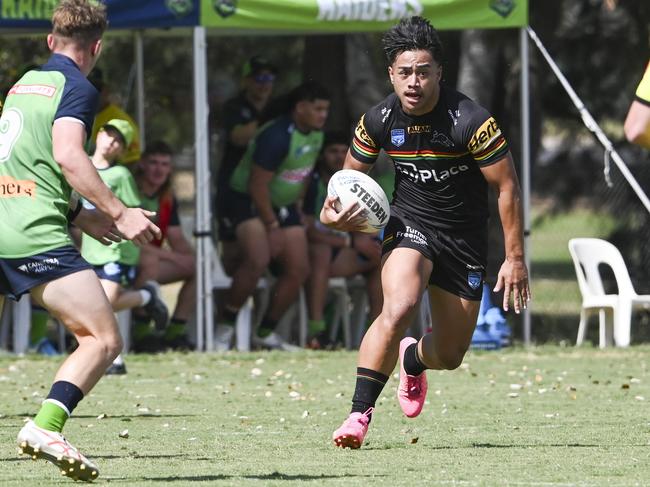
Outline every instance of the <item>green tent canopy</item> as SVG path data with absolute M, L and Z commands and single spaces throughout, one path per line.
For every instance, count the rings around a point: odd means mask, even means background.
M 379 31 L 387 29 L 401 18 L 416 15 L 427 17 L 437 29 L 495 28 L 522 27 L 528 24 L 527 0 L 516 0 L 288 0 L 280 1 L 258 0 L 202 0 L 200 11 L 200 25 L 211 29 L 269 31 L 312 33 L 341 33 Z

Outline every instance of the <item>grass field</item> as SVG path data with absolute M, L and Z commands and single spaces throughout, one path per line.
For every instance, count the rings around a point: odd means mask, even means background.
M 453 372 L 429 372 L 430 393 L 423 413 L 416 419 L 403 418 L 395 398 L 396 379 L 390 379 L 379 404 L 364 448 L 356 451 L 334 449 L 329 437 L 347 413 L 354 382 L 355 352 L 310 353 L 180 354 L 128 357 L 129 375 L 106 377 L 77 409 L 66 428 L 66 435 L 100 465 L 100 483 L 123 485 L 342 486 L 397 485 L 538 486 L 620 486 L 647 485 L 650 478 L 649 346 L 620 350 L 579 349 L 550 347 L 469 353 L 461 369 Z M 15 436 L 24 418 L 37 410 L 59 361 L 53 358 L 0 356 L 0 435 L 0 485 L 9 486 L 71 484 L 50 464 L 17 458 Z M 128 438 L 119 437 L 128 429 Z

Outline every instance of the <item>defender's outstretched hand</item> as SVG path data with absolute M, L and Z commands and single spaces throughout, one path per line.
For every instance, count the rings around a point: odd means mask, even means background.
M 162 235 L 160 230 L 149 218 L 157 213 L 139 208 L 127 208 L 115 222 L 115 226 L 119 232 L 125 239 L 130 240 L 139 245 L 143 245 L 149 242 L 155 238 L 161 238 Z
M 74 220 L 74 224 L 84 232 L 97 240 L 104 245 L 109 245 L 114 242 L 118 242 L 122 241 L 122 237 L 111 219 L 97 209 L 89 209 L 83 206 Z

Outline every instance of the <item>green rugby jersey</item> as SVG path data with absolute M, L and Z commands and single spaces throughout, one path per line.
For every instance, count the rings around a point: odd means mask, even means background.
M 117 262 L 128 265 L 135 265 L 139 262 L 140 248 L 130 241 L 126 240 L 106 246 L 85 233 L 83 233 L 81 253 L 85 260 L 94 265 L 102 265 L 113 262 Z M 97 170 L 101 178 L 120 201 L 127 207 L 140 207 L 141 203 L 138 190 L 134 178 L 126 167 L 119 165 Z M 92 204 L 85 200 L 83 205 L 89 209 L 93 208 Z
M 71 59 L 59 54 L 53 54 L 45 65 L 39 69 L 27 72 L 9 91 L 0 120 L 0 258 L 17 258 L 30 256 L 72 244 L 67 231 L 67 214 L 71 190 L 52 154 L 52 125 L 58 119 L 74 120 L 84 125 L 89 135 L 98 101 L 98 93 Z
M 252 164 L 255 164 L 275 173 L 269 185 L 270 195 L 273 206 L 277 208 L 294 203 L 301 195 L 305 181 L 309 176 L 316 162 L 323 140 L 323 131 L 316 130 L 305 133 L 300 132 L 289 117 L 280 117 L 269 122 L 260 129 L 249 145 L 242 159 L 231 176 L 231 187 L 237 191 L 248 194 L 248 185 Z

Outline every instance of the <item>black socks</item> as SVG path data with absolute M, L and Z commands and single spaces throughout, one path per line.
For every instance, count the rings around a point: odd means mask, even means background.
M 403 366 L 406 374 L 413 376 L 417 376 L 424 372 L 427 368 L 421 361 L 418 354 L 418 342 L 412 344 L 407 347 L 404 353 L 403 362 Z
M 352 408 L 351 412 L 357 412 L 364 413 L 369 409 L 374 407 L 377 399 L 382 391 L 389 377 L 377 371 L 360 367 L 358 367 L 355 391 L 352 401 Z

